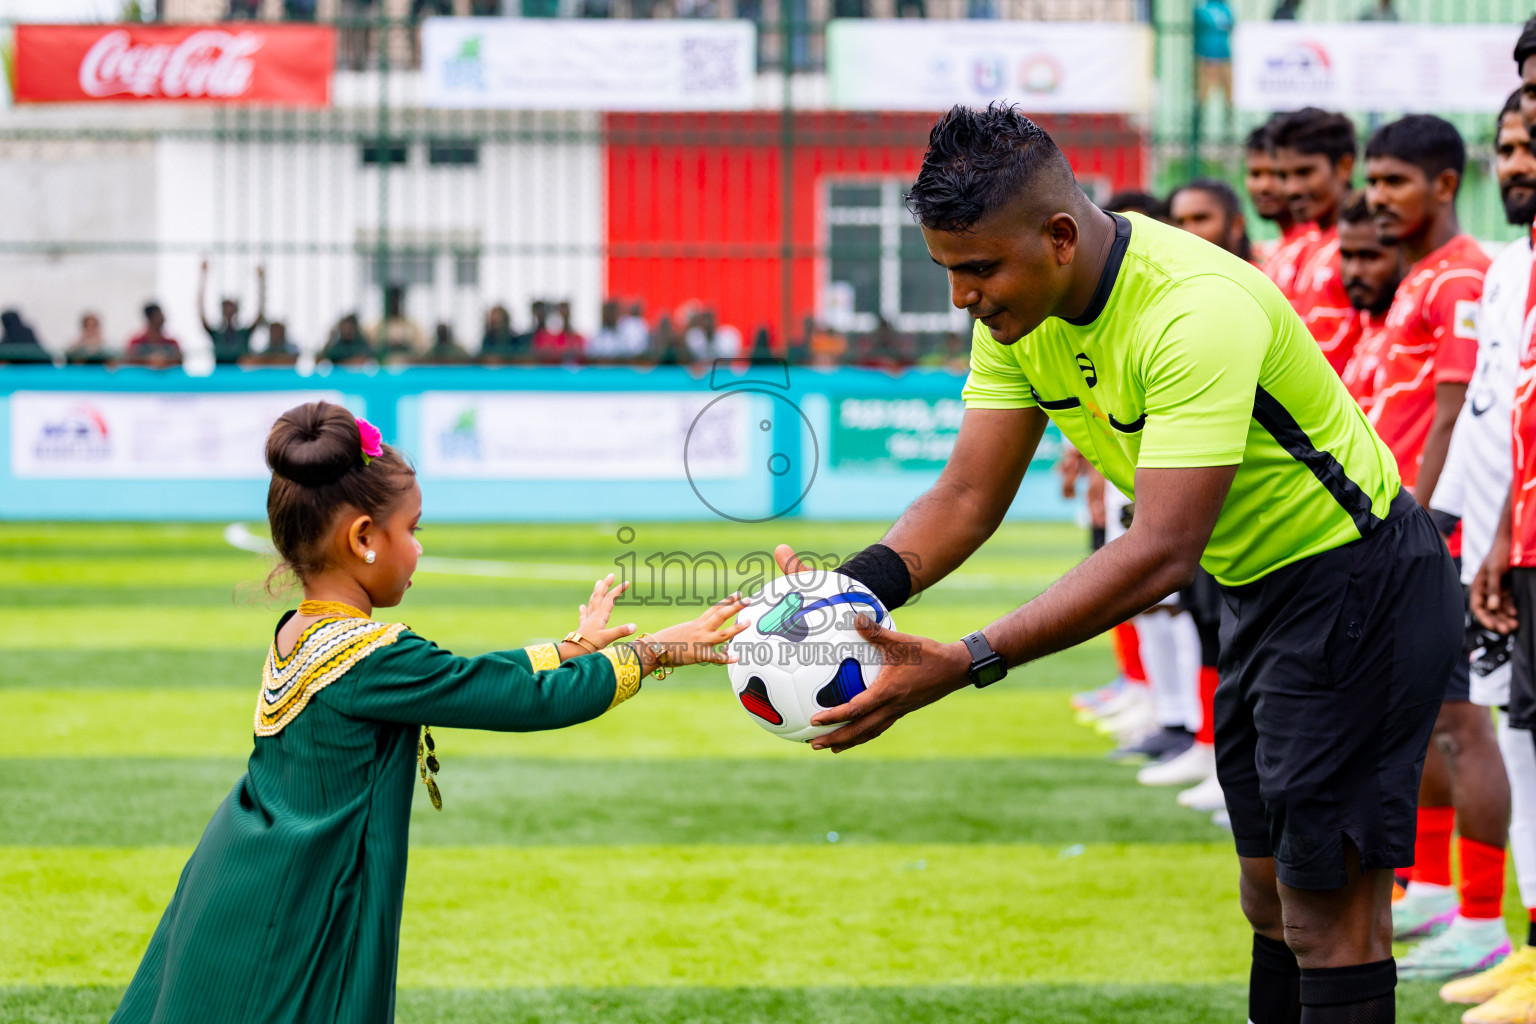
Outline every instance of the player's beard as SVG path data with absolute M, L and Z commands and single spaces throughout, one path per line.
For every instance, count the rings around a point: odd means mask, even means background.
M 1536 219 L 1536 179 L 1522 176 L 1500 184 L 1501 197 L 1505 210 L 1507 222 L 1513 225 L 1530 226 Z M 1524 191 L 1523 197 L 1514 197 L 1511 192 L 1517 187 Z

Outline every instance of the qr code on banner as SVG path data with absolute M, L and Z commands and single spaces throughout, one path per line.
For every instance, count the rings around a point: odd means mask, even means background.
M 738 46 L 736 41 L 701 37 L 686 37 L 682 40 L 683 66 L 681 86 L 683 94 L 704 94 L 736 91 L 739 87 L 741 69 L 738 65 Z

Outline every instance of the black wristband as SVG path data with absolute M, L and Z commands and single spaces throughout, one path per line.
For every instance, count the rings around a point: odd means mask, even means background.
M 910 598 L 912 590 L 911 574 L 904 560 L 892 548 L 876 542 L 851 558 L 834 570 L 864 585 L 889 611 L 902 606 Z

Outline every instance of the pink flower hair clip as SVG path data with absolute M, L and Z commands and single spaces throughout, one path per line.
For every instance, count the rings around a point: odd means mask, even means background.
M 373 458 L 381 456 L 383 452 L 382 434 L 377 428 L 365 419 L 358 417 L 356 421 L 360 435 L 362 456 L 365 466 L 369 464 Z

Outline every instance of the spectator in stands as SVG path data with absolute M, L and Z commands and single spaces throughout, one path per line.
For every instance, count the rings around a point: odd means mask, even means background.
M 532 347 L 536 360 L 547 363 L 571 363 L 580 361 L 586 340 L 570 326 L 571 309 L 569 301 L 560 301 L 554 315 L 546 319 L 542 327 L 536 328 L 532 340 Z
M 341 51 L 343 61 L 354 71 L 364 71 L 374 58 L 373 26 L 379 15 L 376 8 L 377 0 L 341 0 L 339 24 L 344 27 L 341 33 Z
M 618 331 L 622 348 L 636 359 L 641 359 L 649 348 L 649 329 L 643 314 L 642 304 L 637 301 L 631 304 L 626 315 L 619 321 Z
M 361 329 L 358 316 L 354 313 L 348 313 L 338 322 L 318 357 L 319 361 L 342 365 L 355 366 L 369 364 L 377 359 L 374 350 Z
M 940 344 L 923 355 L 918 361 L 918 365 L 926 367 L 943 368 L 956 373 L 966 372 L 969 365 L 969 350 L 968 339 L 957 330 L 946 333 Z
M 1279 0 L 1271 20 L 1297 20 L 1302 0 Z
M 451 325 L 440 321 L 436 326 L 433 343 L 422 356 L 421 362 L 428 364 L 450 365 L 468 363 L 471 358 L 468 352 L 455 341 Z
M 452 0 L 411 0 L 410 17 L 411 24 L 409 34 L 412 53 L 411 63 L 413 67 L 419 67 L 421 62 L 421 43 L 420 24 L 426 18 L 433 15 L 450 16 L 454 13 Z
M 180 365 L 183 359 L 179 343 L 165 332 L 165 319 L 161 307 L 155 303 L 148 303 L 143 310 L 145 324 L 143 330 L 128 341 L 124 353 L 126 362 L 157 368 L 164 368 Z
M 0 314 L 0 363 L 52 365 L 52 357 L 38 340 L 33 329 L 23 321 L 16 310 L 7 310 Z
M 291 365 L 296 362 L 299 354 L 297 348 L 289 340 L 286 333 L 286 324 L 280 320 L 268 324 L 268 339 L 266 347 L 260 355 L 260 362 L 273 365 Z
M 76 340 L 69 346 L 65 353 L 65 362 L 71 365 L 102 365 L 111 361 L 111 357 L 106 348 L 99 317 L 94 313 L 88 312 L 82 315 L 80 333 Z
M 385 290 L 385 314 L 383 319 L 370 333 L 374 348 L 381 362 L 409 362 L 423 355 L 428 346 L 424 333 L 419 325 L 404 314 L 405 289 L 397 285 L 390 285 Z
M 810 335 L 809 354 L 811 365 L 825 367 L 841 364 L 848 353 L 848 343 L 846 337 L 839 332 L 834 331 L 822 324 L 813 324 Z
M 316 20 L 316 0 L 284 0 L 284 16 L 286 20 L 293 21 L 312 22 Z
M 221 365 L 233 365 L 252 355 L 251 338 L 254 331 L 265 323 L 265 267 L 256 267 L 257 292 L 257 312 L 250 324 L 242 327 L 238 323 L 239 303 L 234 298 L 226 297 L 221 300 L 221 319 L 216 327 L 205 316 L 209 262 L 205 259 L 201 264 L 197 297 L 197 304 L 203 327 L 211 340 L 215 363 Z
M 527 361 L 531 346 L 531 334 L 516 334 L 512 329 L 510 314 L 504 305 L 499 304 L 490 308 L 486 314 L 479 356 L 480 361 L 495 364 Z
M 1155 196 L 1145 192 L 1135 191 L 1122 191 L 1112 195 L 1103 206 L 1104 211 L 1119 213 L 1135 212 L 1164 222 L 1168 221 L 1167 204 Z
M 1193 9 L 1194 47 L 1197 63 L 1197 88 L 1198 102 L 1204 105 L 1213 89 L 1221 91 L 1229 118 L 1233 107 L 1233 90 L 1231 35 L 1236 18 L 1227 0 L 1201 0 Z
M 1237 192 L 1225 182 L 1209 178 L 1198 178 L 1175 190 L 1169 197 L 1170 218 L 1175 226 L 1192 233 L 1250 262 L 1253 258 L 1252 247 L 1246 232 L 1246 222 Z
M 684 341 L 694 362 L 706 362 L 716 357 L 714 342 L 715 328 L 714 314 L 708 309 L 699 308 L 692 311 L 687 318 L 687 326 L 684 332 Z
M 683 337 L 678 333 L 671 314 L 664 314 L 658 320 L 655 329 L 651 335 L 653 361 L 661 365 L 686 365 L 695 361 Z
M 602 306 L 600 328 L 586 344 L 586 355 L 589 362 L 632 362 L 644 355 L 648 344 L 648 338 L 643 318 L 638 315 L 639 307 L 634 305 L 629 316 L 620 318 L 620 302 L 610 298 Z M 640 326 L 638 332 L 633 329 L 636 320 Z
M 1393 0 L 1377 0 L 1377 2 L 1363 11 L 1359 17 L 1359 21 L 1399 21 L 1399 16 L 1393 5 Z

